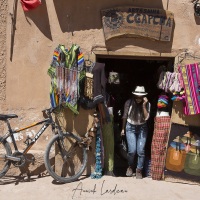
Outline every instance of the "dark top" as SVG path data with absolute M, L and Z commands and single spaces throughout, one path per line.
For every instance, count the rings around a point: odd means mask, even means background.
M 106 85 L 105 68 L 105 63 L 100 63 L 96 62 L 94 67 L 92 71 L 93 75 L 93 93 L 94 97 L 93 99 L 95 103 L 103 102 L 106 95 L 105 96 L 106 92 Z

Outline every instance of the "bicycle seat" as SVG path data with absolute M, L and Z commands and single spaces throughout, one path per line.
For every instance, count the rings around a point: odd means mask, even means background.
M 0 120 L 6 120 L 10 118 L 16 118 L 19 117 L 15 114 L 9 114 L 3 115 L 5 114 L 0 114 Z

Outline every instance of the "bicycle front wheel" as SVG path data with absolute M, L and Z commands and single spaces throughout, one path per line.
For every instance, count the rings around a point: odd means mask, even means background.
M 5 176 L 6 172 L 9 170 L 11 163 L 11 161 L 10 160 L 6 160 L 6 155 L 11 155 L 12 153 L 10 146 L 7 141 L 3 141 L 1 142 L 0 143 L 0 178 L 4 176 Z M 1 141 L 1 137 L 0 136 L 0 141 Z
M 80 147 L 78 143 L 81 139 L 69 133 L 64 133 L 62 137 L 58 136 L 60 135 L 55 135 L 50 141 L 46 148 L 44 160 L 46 168 L 49 173 L 53 178 L 59 182 L 63 183 L 67 183 L 72 182 L 76 180 L 81 176 L 85 169 L 87 162 L 87 151 L 85 147 Z

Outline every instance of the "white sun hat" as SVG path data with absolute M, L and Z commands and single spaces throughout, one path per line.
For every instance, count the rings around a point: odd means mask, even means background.
M 140 96 L 144 96 L 148 94 L 148 93 L 145 92 L 145 90 L 144 86 L 136 86 L 135 91 L 132 92 L 132 94 Z

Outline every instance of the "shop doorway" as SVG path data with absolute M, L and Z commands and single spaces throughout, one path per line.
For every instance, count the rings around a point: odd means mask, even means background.
M 151 156 L 151 143 L 153 134 L 154 126 L 154 117 L 156 116 L 157 108 L 157 103 L 158 97 L 161 92 L 161 90 L 157 88 L 157 83 L 159 79 L 160 71 L 161 66 L 166 66 L 166 70 L 172 72 L 173 68 L 174 58 L 170 58 L 142 57 L 136 57 L 102 56 L 98 55 L 96 58 L 97 62 L 105 63 L 105 68 L 106 78 L 109 79 L 109 72 L 117 72 L 119 75 L 119 82 L 116 84 L 107 82 L 106 89 L 109 99 L 109 103 L 113 108 L 114 121 L 115 143 L 115 147 L 120 141 L 120 136 L 122 121 L 122 117 L 124 108 L 124 104 L 127 99 L 131 97 L 132 92 L 136 85 L 143 85 L 148 93 L 148 99 L 151 104 L 151 110 L 150 117 L 148 121 L 148 136 L 146 146 L 146 158 L 149 160 Z M 127 165 L 126 159 L 121 155 L 118 154 L 118 148 L 115 148 L 115 169 L 119 169 L 120 175 L 124 176 Z

